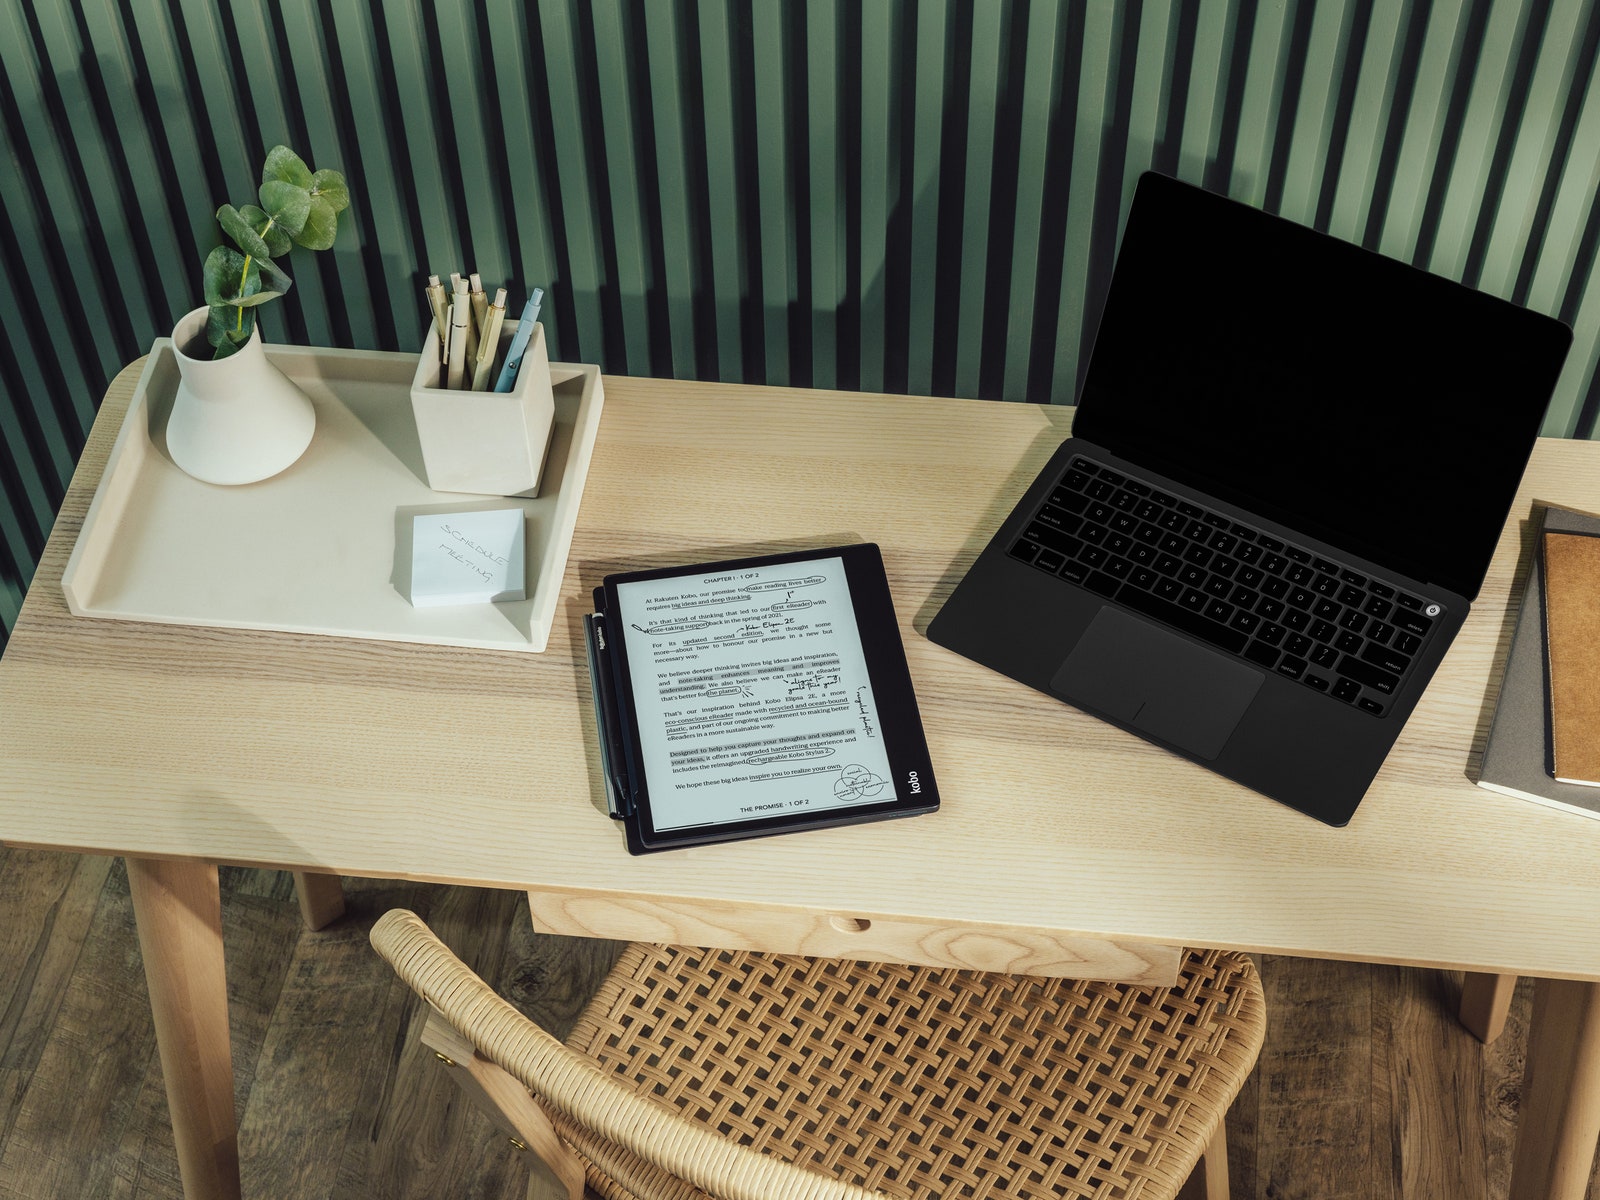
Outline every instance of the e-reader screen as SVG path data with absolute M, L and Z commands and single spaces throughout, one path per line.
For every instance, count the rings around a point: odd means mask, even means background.
M 607 621 L 624 639 L 636 748 L 645 785 L 648 830 L 658 835 L 771 821 L 789 825 L 868 815 L 891 815 L 901 801 L 932 807 L 932 781 L 885 583 L 881 613 L 852 594 L 852 573 L 840 551 L 794 561 L 744 560 L 671 574 L 650 573 L 615 583 L 616 608 Z M 904 746 L 895 744 L 909 709 L 917 734 L 910 767 Z M 890 665 L 877 643 L 893 642 Z

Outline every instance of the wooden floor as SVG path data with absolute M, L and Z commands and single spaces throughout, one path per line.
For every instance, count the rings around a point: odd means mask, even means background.
M 224 921 L 246 1200 L 381 1197 L 521 1198 L 528 1172 L 518 1153 L 460 1101 L 416 1041 L 418 1006 L 366 944 L 366 931 L 381 912 L 400 905 L 420 912 L 463 958 L 544 1026 L 562 1034 L 612 960 L 613 944 L 535 935 L 519 894 L 347 878 L 348 916 L 321 933 L 304 933 L 287 874 L 224 868 Z M 1263 1200 L 1471 1200 L 1506 1196 L 1516 1124 L 1529 995 L 1523 982 L 1503 1038 L 1484 1049 L 1453 1021 L 1460 977 L 1433 971 L 1268 957 L 1261 964 L 1271 1021 L 1266 1047 L 1228 1122 L 1235 1196 Z M 0 1200 L 176 1198 L 180 1192 L 124 869 L 118 860 L 0 849 Z

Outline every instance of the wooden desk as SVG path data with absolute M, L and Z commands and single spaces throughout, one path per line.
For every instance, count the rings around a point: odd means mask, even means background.
M 566 602 L 546 653 L 533 655 L 72 618 L 59 591 L 60 574 L 131 392 L 137 363 L 113 382 L 0 669 L 0 839 L 20 845 L 127 855 L 188 1195 L 238 1195 L 215 865 L 219 862 L 528 889 L 536 923 L 549 930 L 963 963 L 1012 970 L 1159 979 L 1181 944 L 1587 980 L 1541 986 L 1538 1062 L 1530 1070 L 1515 1195 L 1581 1197 L 1600 1119 L 1600 1000 L 1600 824 L 1481 790 L 1470 783 L 1511 626 L 1507 609 L 1532 499 L 1600 511 L 1600 444 L 1542 440 L 1477 608 L 1350 826 L 1332 830 L 928 643 L 920 631 L 1070 424 L 1071 409 L 612 378 L 565 585 Z M 590 588 L 607 570 L 853 539 L 882 545 L 945 803 L 935 816 L 634 859 L 603 810 L 579 624 Z M 1576 1176 L 1547 1167 L 1553 1147 L 1565 1146 Z

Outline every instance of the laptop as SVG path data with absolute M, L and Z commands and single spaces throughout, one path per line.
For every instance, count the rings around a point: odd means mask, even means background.
M 930 624 L 929 639 L 1333 826 L 1347 824 L 1466 616 L 1486 573 L 1573 335 L 1563 323 L 1157 173 L 1147 173 L 1137 185 L 1072 429 Z

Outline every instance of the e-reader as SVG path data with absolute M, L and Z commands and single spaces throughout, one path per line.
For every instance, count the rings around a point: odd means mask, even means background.
M 636 853 L 928 813 L 938 808 L 938 792 L 879 548 L 856 545 L 609 575 L 595 592 L 596 610 L 585 622 L 608 806 L 625 827 L 628 850 Z

